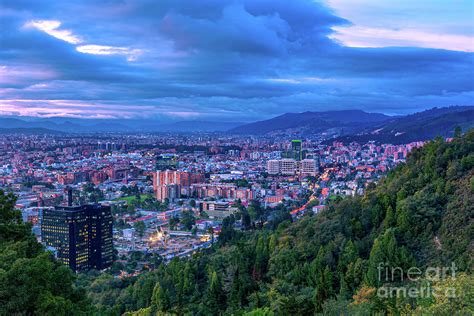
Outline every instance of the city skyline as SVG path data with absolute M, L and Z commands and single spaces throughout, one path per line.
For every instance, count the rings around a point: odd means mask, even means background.
M 412 113 L 437 106 L 472 105 L 474 85 L 472 81 L 474 44 L 473 5 L 469 0 L 447 3 L 443 1 L 403 1 L 395 3 L 366 0 L 329 0 L 325 1 L 219 1 L 193 2 L 109 1 L 104 4 L 93 1 L 71 1 L 60 3 L 52 1 L 2 1 L 0 12 L 2 31 L 0 37 L 0 116 L 15 116 L 126 119 L 149 119 L 161 121 L 199 120 L 256 121 L 288 112 L 293 112 L 357 109 L 394 115 Z

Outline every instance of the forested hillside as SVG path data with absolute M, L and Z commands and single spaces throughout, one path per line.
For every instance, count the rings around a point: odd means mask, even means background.
M 11 194 L 6 194 L 0 190 L 0 315 L 91 315 L 94 311 L 87 299 L 83 290 L 77 289 L 74 285 L 75 276 L 69 268 L 56 261 L 51 253 L 45 251 L 35 238 L 31 232 L 31 226 L 21 222 L 21 212 L 14 210 L 16 198 Z
M 323 314 L 327 315 L 389 313 L 448 314 L 457 311 L 466 314 L 474 313 L 474 280 L 471 274 L 474 250 L 474 130 L 465 135 L 456 137 L 450 144 L 438 139 L 413 152 L 405 163 L 393 171 L 378 185 L 368 189 L 364 196 L 336 200 L 316 216 L 309 214 L 293 223 L 286 219 L 278 225 L 250 225 L 247 232 L 233 230 L 233 218 L 226 219 L 219 239 L 211 249 L 188 259 L 176 259 L 138 277 L 121 279 L 105 274 L 90 273 L 79 277 L 74 286 L 74 277 L 68 268 L 57 263 L 34 239 L 28 225 L 22 223 L 19 212 L 13 211 L 14 197 L 0 192 L 0 314 L 61 315 L 95 314 L 100 315 L 160 315 L 170 314 L 229 315 L 302 315 Z M 443 295 L 384 296 L 380 290 L 388 286 L 408 288 L 430 287 Z M 453 267 L 454 262 L 455 278 L 448 277 L 428 278 L 425 274 L 426 269 Z M 407 277 L 413 267 L 420 269 L 419 279 L 411 282 Z
M 103 313 L 117 315 L 126 311 L 128 315 L 185 314 L 310 315 L 316 313 L 335 315 L 343 313 L 366 315 L 372 313 L 451 313 L 458 311 L 468 314 L 473 312 L 474 295 L 472 291 L 474 280 L 470 272 L 473 264 L 474 160 L 474 130 L 448 143 L 438 139 L 413 152 L 406 163 L 390 173 L 377 187 L 369 188 L 364 196 L 337 200 L 318 215 L 308 215 L 295 223 L 283 222 L 275 230 L 264 228 L 243 233 L 232 230 L 232 219 L 226 220 L 220 239 L 214 249 L 187 259 L 177 259 L 133 280 L 118 280 L 106 275 L 94 279 L 89 286 L 89 296 Z M 380 289 L 387 288 L 387 282 L 391 286 L 417 289 L 425 287 L 444 293 L 453 290 L 455 295 L 447 295 L 384 296 Z M 436 279 L 426 277 L 425 271 L 446 267 L 452 267 L 455 263 L 455 279 L 451 274 Z M 419 280 L 409 281 L 406 275 L 417 268 L 421 271 Z

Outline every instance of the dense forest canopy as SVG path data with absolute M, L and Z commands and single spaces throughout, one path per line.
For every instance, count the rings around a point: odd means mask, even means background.
M 87 299 L 83 289 L 78 289 L 74 284 L 75 275 L 68 267 L 56 261 L 51 253 L 45 251 L 42 245 L 38 243 L 32 233 L 30 224 L 21 222 L 21 212 L 14 209 L 16 199 L 13 194 L 6 194 L 0 190 L 0 315 L 90 315 L 95 310 Z
M 405 163 L 394 170 L 377 185 L 367 189 L 365 195 L 334 200 L 322 211 L 314 216 L 311 212 L 292 224 L 288 216 L 278 225 L 250 225 L 246 232 L 233 229 L 233 219 L 225 219 L 220 237 L 212 248 L 185 259 L 175 259 L 137 277 L 120 279 L 106 273 L 101 274 L 94 272 L 81 276 L 75 281 L 71 271 L 56 262 L 34 239 L 27 224 L 22 223 L 18 212 L 14 210 L 14 197 L 0 192 L 0 314 L 51 314 L 144 315 L 187 314 L 210 315 L 304 315 L 317 314 L 338 315 L 342 314 L 407 313 L 445 314 L 457 312 L 468 314 L 474 313 L 474 279 L 471 273 L 474 261 L 474 130 L 449 142 L 437 139 L 412 152 Z M 443 295 L 389 295 L 392 288 L 418 290 L 427 288 Z

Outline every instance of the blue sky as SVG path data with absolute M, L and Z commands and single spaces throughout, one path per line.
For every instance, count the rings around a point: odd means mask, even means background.
M 287 1 L 279 0 L 133 0 L 70 0 L 66 1 L 2 0 L 0 4 L 0 115 L 93 118 L 143 118 L 161 120 L 227 120 L 250 121 L 271 117 L 286 112 L 318 111 L 354 108 L 390 114 L 403 114 L 438 106 L 474 104 L 474 2 L 462 0 L 399 1 L 362 0 Z

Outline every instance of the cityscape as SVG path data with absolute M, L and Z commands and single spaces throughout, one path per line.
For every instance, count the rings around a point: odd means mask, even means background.
M 114 273 L 118 276 L 137 273 L 155 262 L 157 256 L 169 261 L 175 256 L 186 256 L 203 247 L 209 247 L 213 238 L 217 238 L 224 218 L 232 215 L 241 219 L 234 225 L 241 230 L 246 223 L 242 217 L 249 216 L 252 222 L 268 223 L 276 206 L 283 205 L 291 208 L 291 215 L 295 220 L 306 212 L 317 213 L 330 200 L 340 196 L 363 195 L 365 188 L 371 183 L 375 183 L 398 164 L 404 162 L 409 152 L 423 145 L 423 141 L 400 145 L 366 143 L 345 145 L 336 141 L 326 146 L 317 141 L 290 140 L 281 142 L 265 137 L 246 139 L 239 136 L 197 135 L 183 136 L 153 136 L 131 135 L 114 136 L 112 140 L 106 135 L 91 137 L 84 136 L 18 135 L 7 136 L 0 143 L 2 154 L 0 158 L 0 187 L 6 191 L 13 191 L 17 197 L 16 208 L 21 210 L 23 221 L 31 223 L 38 240 L 58 254 L 62 261 L 76 271 L 97 268 L 95 263 L 86 264 L 82 269 L 75 263 L 83 255 L 78 247 L 73 254 L 70 247 L 80 245 L 79 239 L 63 240 L 61 236 L 51 237 L 52 227 L 71 221 L 79 223 L 84 221 L 80 215 L 56 220 L 50 217 L 55 213 L 90 213 L 84 208 L 89 203 L 99 204 L 106 213 L 104 220 L 107 226 L 100 238 L 113 238 L 115 253 Z M 97 267 L 109 268 L 112 264 L 112 245 L 105 245 L 100 257 L 106 261 Z M 136 252 L 147 259 L 132 268 L 129 262 Z M 257 204 L 264 214 L 241 212 L 253 204 Z M 75 227 L 75 239 L 82 234 L 81 228 Z M 87 232 L 90 242 L 95 242 L 91 232 Z M 64 233 L 70 234 L 66 227 Z
M 0 316 L 249 316 L 474 315 L 474 2 L 470 0 L 442 1 L 326 0 L 179 0 L 67 0 L 1 0 L 0 5 Z

